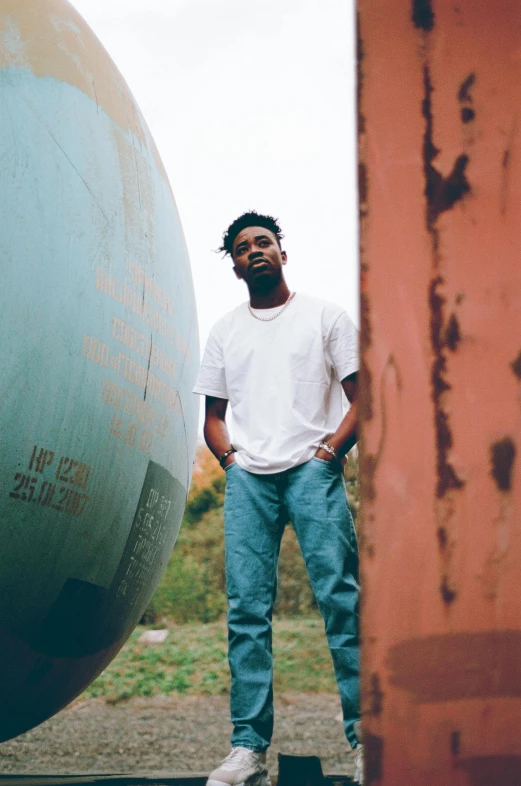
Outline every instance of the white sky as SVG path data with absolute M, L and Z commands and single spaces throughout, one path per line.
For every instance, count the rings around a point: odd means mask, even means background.
M 128 83 L 153 134 L 170 179 L 182 221 L 191 259 L 198 309 L 202 349 L 211 326 L 217 318 L 247 297 L 245 285 L 234 278 L 230 261 L 212 252 L 219 246 L 224 229 L 241 213 L 252 208 L 278 217 L 286 237 L 283 244 L 289 256 L 285 273 L 290 288 L 342 303 L 358 325 L 357 197 L 356 193 L 354 0 L 90 0 L 71 0 L 109 52 Z

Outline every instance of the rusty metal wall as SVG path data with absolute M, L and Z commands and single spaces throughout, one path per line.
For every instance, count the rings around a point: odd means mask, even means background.
M 359 0 L 359 117 L 363 349 L 362 354 L 362 418 L 363 704 L 368 784 L 423 786 L 519 786 L 521 779 L 521 471 L 519 452 L 521 387 L 521 9 L 517 0 L 385 0 Z

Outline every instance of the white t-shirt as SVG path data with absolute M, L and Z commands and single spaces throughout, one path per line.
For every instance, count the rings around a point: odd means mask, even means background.
M 243 303 L 220 319 L 211 330 L 194 390 L 195 393 L 229 400 L 232 412 L 231 439 L 237 451 L 235 458 L 240 467 L 253 473 L 266 474 L 280 472 L 310 460 L 324 437 L 337 429 L 343 417 L 344 395 L 340 381 L 358 370 L 358 330 L 341 307 L 303 294 L 297 293 L 285 310 L 272 321 L 261 321 L 252 316 L 247 303 Z M 264 319 L 278 312 L 279 308 L 253 311 Z

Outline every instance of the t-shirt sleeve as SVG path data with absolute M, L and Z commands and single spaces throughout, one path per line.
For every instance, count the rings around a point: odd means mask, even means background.
M 198 375 L 193 392 L 202 395 L 206 395 L 224 399 L 229 399 L 227 388 L 223 356 L 222 342 L 219 337 L 218 333 L 214 329 L 210 334 L 208 339 Z
M 342 311 L 333 324 L 329 332 L 327 339 L 327 350 L 339 381 L 341 381 L 351 374 L 357 372 L 359 368 L 359 339 L 358 330 L 355 325 L 346 312 Z

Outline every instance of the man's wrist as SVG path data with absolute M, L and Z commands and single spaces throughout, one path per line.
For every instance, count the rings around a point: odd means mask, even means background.
M 321 441 L 319 444 L 319 449 L 326 451 L 333 459 L 339 461 L 339 458 L 337 454 L 336 450 L 329 442 L 325 441 Z
M 335 448 L 332 443 L 327 440 L 323 441 L 333 449 L 334 453 L 327 449 L 322 447 L 322 443 L 321 442 L 315 454 L 316 457 L 324 461 L 338 464 L 341 467 L 343 467 L 346 461 L 345 456 L 342 454 L 339 455 L 338 448 Z
M 224 470 L 227 460 L 232 454 L 237 452 L 235 447 L 232 444 L 229 449 L 222 454 L 218 459 L 220 465 Z

